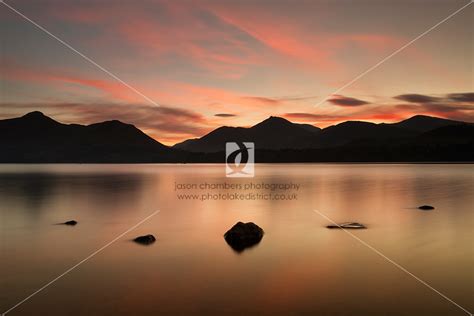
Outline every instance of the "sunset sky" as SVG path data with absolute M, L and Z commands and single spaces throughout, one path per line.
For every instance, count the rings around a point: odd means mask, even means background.
M 153 102 L 136 93 L 33 25 L 4 5 L 0 4 L 1 59 L 0 64 L 1 104 L 0 119 L 22 115 L 33 110 L 39 110 L 63 123 L 87 123 L 116 119 L 133 124 L 163 143 L 170 144 L 189 138 L 198 137 L 221 125 L 250 126 L 272 115 L 323 127 L 347 120 L 363 120 L 375 122 L 393 122 L 418 114 L 424 114 L 474 122 L 473 71 L 473 38 L 474 4 L 468 7 L 348 87 L 334 95 L 333 92 L 467 3 L 467 0 L 423 1 L 368 0 L 300 1 L 229 1 L 42 1 L 5 0 L 7 3 L 139 91 Z

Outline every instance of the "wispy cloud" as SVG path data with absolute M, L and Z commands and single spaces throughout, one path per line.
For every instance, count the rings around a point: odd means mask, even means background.
M 186 65 L 189 73 L 212 76 L 216 78 L 229 79 L 238 79 L 245 75 L 252 66 L 266 64 L 265 60 L 256 47 L 252 45 L 252 38 L 246 36 L 220 19 L 214 16 L 197 3 L 162 1 L 150 3 L 143 3 L 139 5 L 123 3 L 113 7 L 94 3 L 77 7 L 72 10 L 55 10 L 51 13 L 56 19 L 101 28 L 103 32 L 101 41 L 110 42 L 110 38 L 120 37 L 123 45 L 142 57 L 133 61 L 135 65 L 148 62 L 152 59 L 163 65 Z M 126 15 L 128 19 L 118 18 Z
M 233 117 L 237 116 L 236 114 L 222 113 L 218 113 L 213 115 L 217 117 L 222 117 L 224 118 L 229 117 Z
M 447 95 L 447 98 L 452 101 L 459 102 L 474 103 L 474 93 L 470 92 L 466 93 L 452 93 Z
M 82 76 L 79 71 L 72 74 L 71 70 L 58 69 L 53 67 L 43 68 L 19 63 L 13 58 L 5 58 L 9 61 L 2 64 L 2 72 L 1 77 L 5 80 L 23 82 L 32 82 L 41 86 L 53 86 L 59 89 L 68 89 L 67 85 L 72 85 L 92 88 L 95 92 L 99 91 L 113 100 L 119 100 L 127 102 L 132 102 L 141 101 L 140 97 L 130 90 L 125 88 L 119 81 Z
M 419 94 L 403 94 L 401 95 L 396 96 L 393 98 L 400 100 L 413 103 L 431 103 L 436 102 L 441 100 L 441 98 L 427 95 Z
M 359 106 L 368 104 L 371 102 L 369 102 L 351 97 L 348 97 L 340 95 L 335 95 L 326 101 L 336 105 L 343 106 L 353 107 L 354 106 Z
M 470 121 L 470 122 L 474 121 L 474 93 L 470 92 L 465 92 L 463 93 L 452 93 L 436 95 L 412 94 L 406 94 L 395 96 L 394 99 L 401 100 L 409 103 L 407 104 L 399 104 L 394 107 L 406 111 L 408 110 L 415 113 L 425 113 L 457 120 Z
M 7 63 L 2 64 L 1 78 L 8 81 L 27 82 L 40 86 L 46 86 L 51 87 L 61 92 L 79 87 L 91 91 L 82 98 L 81 91 L 77 91 L 78 98 L 75 102 L 82 103 L 94 96 L 101 98 L 101 102 L 111 102 L 140 103 L 142 98 L 126 88 L 119 82 L 98 77 L 84 76 L 79 69 L 70 69 L 66 70 L 53 67 L 39 67 L 19 62 L 10 56 Z M 157 80 L 144 84 L 133 82 L 137 87 L 148 95 L 164 104 L 174 104 L 190 106 L 194 108 L 205 108 L 217 111 L 227 111 L 227 106 L 237 106 L 241 109 L 258 109 L 271 108 L 277 105 L 283 104 L 284 100 L 269 97 L 245 95 L 231 90 L 170 80 Z
M 404 94 L 396 96 L 393 98 L 400 100 L 413 103 L 427 104 L 432 103 L 442 103 L 465 104 L 474 104 L 474 92 L 465 92 L 463 93 L 451 93 L 443 95 L 435 95 L 413 94 Z
M 349 120 L 359 120 L 377 122 L 393 122 L 405 119 L 418 114 L 441 117 L 450 119 L 470 122 L 474 122 L 474 93 L 467 92 L 465 93 L 453 93 L 441 95 L 405 94 L 395 96 L 394 99 L 406 102 L 393 104 L 389 99 L 382 103 L 373 104 L 366 101 L 344 96 L 338 96 L 331 103 L 345 106 L 340 110 L 321 110 L 317 112 L 293 112 L 285 113 L 283 117 L 299 122 L 307 122 L 316 124 L 321 127 Z
M 274 98 L 265 97 L 255 96 L 245 96 L 241 98 L 249 101 L 253 101 L 260 104 L 275 105 L 281 104 L 282 101 L 278 99 Z
M 303 24 L 297 23 L 292 19 L 287 9 L 277 4 L 275 10 L 269 10 L 266 6 L 253 2 L 234 4 L 230 2 L 222 2 L 218 5 L 214 4 L 205 7 L 223 21 L 247 34 L 269 48 L 276 54 L 286 59 L 293 66 L 298 65 L 308 71 L 331 74 L 343 70 L 344 61 L 339 58 L 339 53 L 349 48 L 379 54 L 401 46 L 407 40 L 398 36 L 373 32 L 359 32 L 343 33 L 318 31 L 318 27 L 314 26 L 311 30 Z M 307 5 L 311 3 L 301 4 L 301 8 L 307 7 L 306 10 L 316 10 L 315 6 Z M 277 23 L 279 27 L 273 27 Z

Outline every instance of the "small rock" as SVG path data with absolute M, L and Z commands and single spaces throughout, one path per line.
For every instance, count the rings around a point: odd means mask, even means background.
M 364 225 L 356 222 L 346 222 L 344 223 L 343 223 L 335 225 L 329 225 L 325 227 L 332 229 L 335 228 L 354 229 L 364 229 L 368 228 Z
M 141 244 L 146 245 L 148 245 L 153 243 L 157 240 L 156 239 L 153 235 L 149 234 L 148 235 L 140 236 L 135 238 L 134 241 Z
M 69 220 L 71 221 L 67 221 L 62 224 L 67 225 L 69 225 L 73 226 L 77 224 L 77 221 L 73 220 Z
M 235 251 L 240 252 L 259 243 L 263 237 L 264 233 L 263 229 L 254 223 L 250 222 L 246 223 L 238 222 L 230 229 L 223 235 L 226 241 Z
M 434 208 L 433 206 L 429 205 L 421 205 L 423 206 L 419 206 L 418 209 L 423 210 L 433 210 Z

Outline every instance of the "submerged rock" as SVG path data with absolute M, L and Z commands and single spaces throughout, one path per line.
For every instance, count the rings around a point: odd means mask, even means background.
M 149 234 L 148 235 L 140 236 L 135 238 L 134 240 L 135 242 L 140 244 L 147 245 L 154 243 L 156 240 L 156 239 L 153 235 Z
M 329 225 L 325 227 L 332 229 L 333 228 L 356 229 L 364 229 L 368 228 L 364 225 L 356 222 L 344 222 L 346 223 L 342 223 L 335 225 Z
M 246 223 L 238 222 L 230 229 L 223 235 L 226 241 L 235 251 L 240 252 L 259 243 L 263 237 L 264 233 L 263 229 L 254 223 L 250 222 Z
M 434 208 L 433 206 L 429 205 L 421 205 L 423 206 L 419 206 L 418 209 L 423 210 L 433 210 Z
M 69 225 L 73 226 L 77 224 L 77 221 L 73 220 L 69 220 L 71 221 L 67 221 L 62 224 L 67 225 Z

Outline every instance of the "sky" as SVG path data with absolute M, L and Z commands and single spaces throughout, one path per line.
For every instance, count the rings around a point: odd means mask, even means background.
M 140 0 L 132 1 L 4 0 L 11 6 L 123 81 L 117 80 L 50 36 L 4 5 L 0 4 L 0 93 L 0 119 L 19 116 L 36 109 L 62 122 L 87 124 L 114 119 L 133 124 L 159 141 L 169 145 L 190 138 L 199 137 L 220 126 L 251 126 L 270 116 L 281 116 L 291 121 L 324 127 L 349 120 L 358 120 L 374 122 L 394 122 L 421 114 L 474 122 L 473 27 L 474 4 L 467 7 L 345 88 L 340 88 L 469 2 L 453 0 L 329 0 L 323 1 L 291 0 L 148 1 Z

